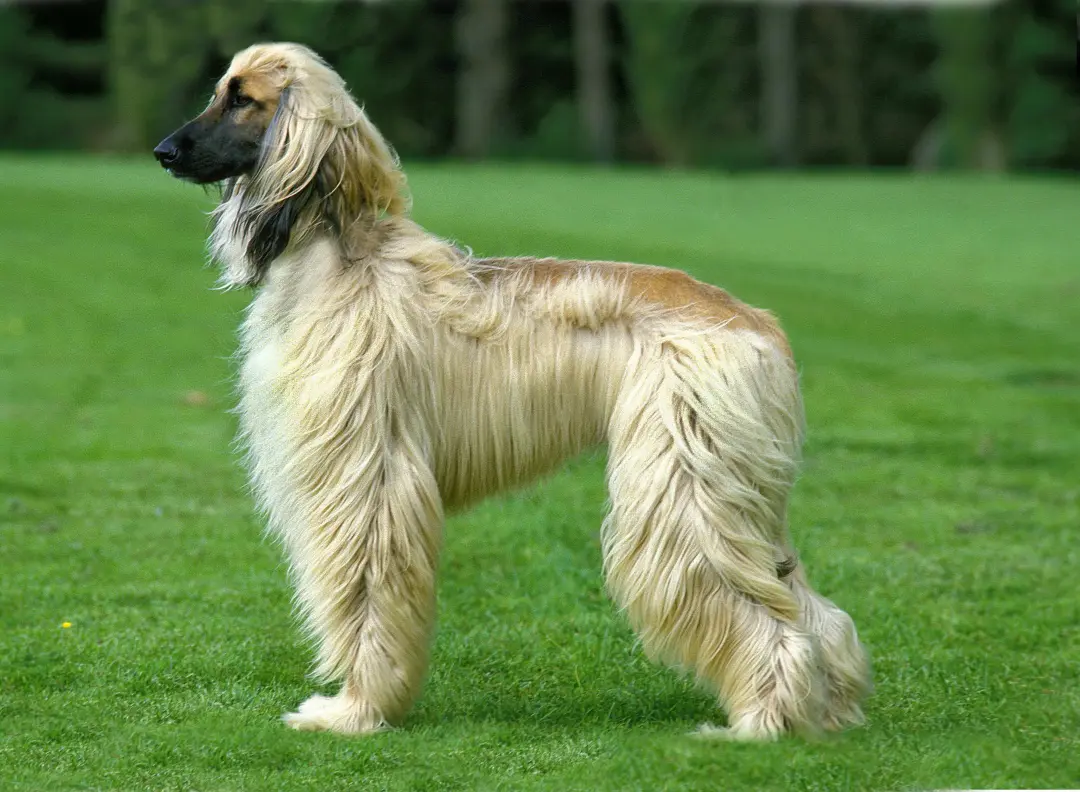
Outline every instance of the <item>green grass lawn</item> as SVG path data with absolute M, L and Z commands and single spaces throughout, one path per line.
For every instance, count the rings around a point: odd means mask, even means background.
M 567 789 L 589 790 L 1010 788 L 1080 786 L 1080 196 L 1077 181 L 920 179 L 903 176 L 740 177 L 528 168 L 411 167 L 418 220 L 485 253 L 530 253 L 633 260 L 681 267 L 781 316 L 801 364 L 810 427 L 805 466 L 792 507 L 792 531 L 816 587 L 852 614 L 874 658 L 876 687 L 865 727 L 815 745 L 790 739 L 771 745 L 703 743 L 685 736 L 698 722 L 718 718 L 711 700 L 675 674 L 647 662 L 602 590 L 598 533 L 604 505 L 603 455 L 585 458 L 531 490 L 494 500 L 448 522 L 435 653 L 424 695 L 404 729 L 365 738 L 291 732 L 278 719 L 314 691 L 279 549 L 261 535 L 234 452 L 230 356 L 245 295 L 213 293 L 214 272 L 203 266 L 208 195 L 160 174 L 150 162 L 0 158 L 0 790 Z

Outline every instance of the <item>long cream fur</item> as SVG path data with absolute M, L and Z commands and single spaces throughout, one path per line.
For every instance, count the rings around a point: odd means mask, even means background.
M 444 509 L 460 508 L 491 493 L 532 480 L 582 449 L 607 442 L 611 508 L 602 530 L 607 585 L 653 657 L 692 671 L 728 711 L 727 738 L 766 739 L 858 724 L 870 674 L 850 617 L 811 589 L 801 565 L 785 571 L 794 558 L 785 519 L 804 427 L 797 377 L 786 342 L 771 317 L 674 271 L 610 262 L 565 262 L 537 259 L 480 260 L 408 220 L 403 177 L 391 150 L 328 65 L 302 46 L 259 45 L 236 55 L 228 74 L 259 74 L 280 89 L 281 101 L 256 172 L 233 183 L 217 212 L 211 244 L 227 285 L 259 285 L 242 327 L 239 412 L 254 491 L 289 556 L 299 604 L 318 647 L 318 674 L 342 684 L 335 697 L 314 696 L 285 718 L 295 728 L 365 733 L 402 722 L 422 686 L 434 616 L 437 567 Z M 329 194 L 305 207 L 282 254 L 261 272 L 247 254 L 250 235 L 264 213 L 308 188 L 318 177 Z

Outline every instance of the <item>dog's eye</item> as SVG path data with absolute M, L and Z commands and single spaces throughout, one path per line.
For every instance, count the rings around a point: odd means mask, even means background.
M 235 94 L 231 100 L 231 106 L 234 108 L 242 108 L 252 104 L 254 100 L 248 96 L 240 94 Z

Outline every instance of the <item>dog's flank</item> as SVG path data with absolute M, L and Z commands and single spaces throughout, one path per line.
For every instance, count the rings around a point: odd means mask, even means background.
M 228 136 L 205 122 L 181 140 L 212 175 L 234 162 L 210 243 L 228 285 L 259 286 L 241 330 L 240 421 L 253 488 L 273 530 L 284 541 L 305 623 L 318 648 L 318 674 L 343 684 L 336 697 L 314 696 L 286 719 L 296 728 L 359 733 L 401 722 L 421 689 L 434 618 L 436 574 L 444 512 L 534 479 L 586 447 L 607 442 L 610 509 L 601 530 L 608 590 L 632 623 L 650 656 L 691 671 L 728 709 L 728 738 L 766 739 L 859 723 L 869 669 L 850 617 L 811 588 L 788 536 L 786 514 L 803 435 L 802 402 L 790 347 L 773 316 L 674 270 L 623 263 L 526 258 L 480 259 L 422 229 L 408 218 L 403 176 L 390 148 L 325 62 L 298 45 L 259 45 L 238 54 L 218 87 L 226 96 L 249 90 L 264 114 L 223 112 L 218 123 L 263 126 L 259 157 L 251 162 L 217 161 L 204 145 Z M 230 133 L 246 140 L 253 134 L 247 127 Z M 177 166 L 197 168 L 178 154 Z

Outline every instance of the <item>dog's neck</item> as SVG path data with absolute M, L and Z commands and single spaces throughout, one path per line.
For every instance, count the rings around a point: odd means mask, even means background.
M 365 240 L 375 231 L 373 219 L 358 218 L 344 235 L 337 233 L 336 223 L 322 222 L 319 216 L 317 203 L 300 208 L 280 231 L 284 242 L 272 257 L 260 256 L 253 252 L 253 242 L 258 234 L 268 232 L 262 225 L 253 221 L 243 184 L 231 179 L 223 194 L 223 200 L 213 213 L 213 224 L 209 244 L 211 258 L 222 269 L 218 287 L 225 289 L 260 286 L 277 259 L 298 254 L 302 248 L 328 236 L 341 239 L 343 257 L 348 258 L 354 257 L 354 250 L 372 246 Z
M 336 259 L 342 268 L 390 259 L 402 260 L 416 266 L 426 281 L 466 277 L 471 253 L 449 242 L 432 236 L 406 216 L 374 216 L 364 213 L 343 228 L 337 229 L 320 222 L 317 216 L 303 218 L 280 256 L 264 264 L 253 261 L 249 253 L 252 230 L 244 220 L 243 184 L 226 186 L 222 202 L 213 213 L 213 226 L 209 241 L 210 256 L 221 269 L 219 288 L 226 290 L 244 287 L 254 288 L 262 285 L 272 269 L 277 268 L 282 260 L 294 261 L 305 258 L 307 248 L 318 245 L 322 254 Z M 324 247 L 329 240 L 333 247 Z

